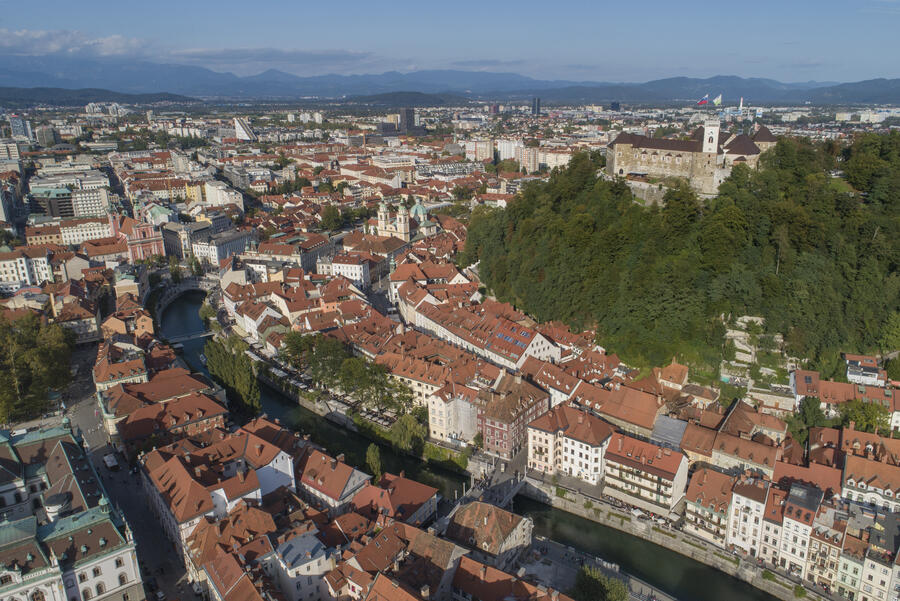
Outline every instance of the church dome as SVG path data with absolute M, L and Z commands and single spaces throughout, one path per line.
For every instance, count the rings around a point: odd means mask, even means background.
M 413 206 L 410 212 L 410 216 L 420 223 L 427 219 L 427 212 L 426 208 L 422 205 L 420 200 L 417 200 Z

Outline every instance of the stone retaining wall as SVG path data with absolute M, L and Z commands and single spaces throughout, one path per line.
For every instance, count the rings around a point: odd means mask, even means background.
M 706 542 L 674 529 L 661 527 L 649 520 L 641 520 L 606 503 L 601 504 L 574 491 L 566 489 L 566 497 L 561 497 L 556 493 L 558 487 L 527 477 L 520 494 L 542 503 L 643 539 L 681 554 L 750 584 L 783 601 L 795 601 L 794 589 L 795 583 L 776 573 L 774 581 L 763 578 L 764 568 L 746 561 Z M 814 591 L 806 589 L 806 598 L 816 601 L 831 601 Z M 585 501 L 591 501 L 591 508 L 585 508 Z

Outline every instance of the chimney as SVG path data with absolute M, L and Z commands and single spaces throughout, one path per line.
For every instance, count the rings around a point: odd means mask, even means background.
M 584 421 L 584 414 L 580 412 L 579 411 L 578 420 L 578 424 L 582 424 Z
M 623 439 L 624 438 L 620 437 L 618 439 L 618 451 L 622 451 L 623 443 Z
M 658 448 L 657 451 L 657 458 L 660 459 L 662 458 L 662 448 Z
M 419 594 L 421 598 L 425 601 L 428 601 L 430 597 L 430 589 L 429 585 L 425 584 L 420 588 L 420 592 Z
M 401 470 L 398 477 L 405 478 L 405 470 Z
M 486 578 L 486 566 L 485 564 L 481 564 L 480 571 L 480 579 L 483 580 Z
M 194 473 L 195 477 L 199 479 L 201 475 L 201 468 L 198 466 L 194 468 Z
M 345 457 L 344 453 L 339 453 L 341 454 L 337 455 L 337 461 L 342 463 L 345 461 Z
M 855 421 L 851 420 L 848 424 L 847 428 L 852 431 L 853 430 L 855 430 Z

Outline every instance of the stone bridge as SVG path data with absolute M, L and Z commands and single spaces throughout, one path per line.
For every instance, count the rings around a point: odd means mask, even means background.
M 207 293 L 218 288 L 219 281 L 215 278 L 203 277 L 186 277 L 176 285 L 172 285 L 168 286 L 156 302 L 155 313 L 158 320 L 169 305 L 182 295 L 189 292 L 200 291 Z

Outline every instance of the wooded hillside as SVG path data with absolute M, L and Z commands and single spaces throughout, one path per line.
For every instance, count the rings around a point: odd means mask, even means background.
M 478 209 L 473 214 L 461 263 L 479 261 L 482 278 L 493 294 L 542 320 L 561 319 L 571 324 L 596 326 L 601 343 L 634 365 L 660 365 L 676 354 L 683 360 L 714 369 L 722 355 L 724 326 L 715 316 L 752 314 L 766 317 L 766 331 L 784 333 L 789 353 L 810 358 L 828 374 L 841 350 L 858 352 L 900 346 L 900 278 L 897 273 L 900 224 L 900 134 L 860 137 L 850 149 L 786 139 L 762 157 L 758 172 L 739 165 L 722 185 L 718 197 L 702 203 L 687 186 L 666 193 L 664 208 L 639 206 L 624 184 L 599 180 L 588 155 L 575 156 L 568 169 L 553 174 L 549 182 L 529 186 L 506 210 Z M 846 180 L 829 175 L 834 168 L 846 170 Z

